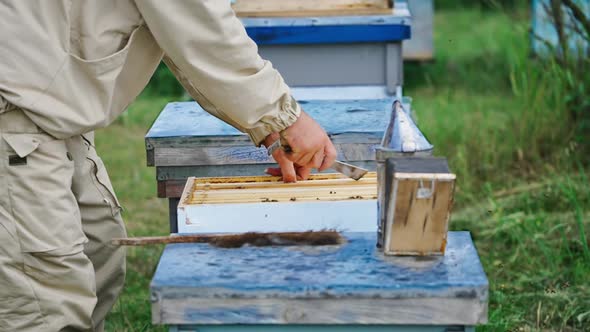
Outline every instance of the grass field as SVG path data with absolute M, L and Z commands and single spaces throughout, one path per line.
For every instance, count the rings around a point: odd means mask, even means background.
M 451 224 L 451 229 L 471 231 L 490 282 L 489 324 L 479 329 L 494 331 L 562 330 L 567 331 L 590 330 L 590 184 L 588 178 L 588 157 L 577 152 L 568 122 L 564 121 L 565 103 L 558 82 L 545 67 L 532 63 L 528 56 L 528 14 L 526 9 L 514 9 L 507 13 L 491 10 L 466 9 L 459 11 L 437 10 L 435 21 L 436 63 L 406 65 L 406 94 L 411 96 L 420 126 L 436 146 L 436 154 L 449 157 L 452 169 L 458 174 L 457 201 Z M 97 145 L 106 163 L 116 190 L 125 208 L 124 213 L 130 236 L 167 234 L 168 229 L 167 202 L 156 198 L 155 170 L 145 166 L 144 134 L 161 109 L 172 97 L 155 97 L 144 94 L 116 124 L 97 133 Z M 108 331 L 165 331 L 150 324 L 149 283 L 161 253 L 162 247 L 129 248 L 127 285 L 108 321 Z

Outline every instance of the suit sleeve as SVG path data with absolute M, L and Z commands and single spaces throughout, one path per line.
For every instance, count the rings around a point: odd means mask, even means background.
M 186 89 L 208 112 L 248 134 L 255 144 L 259 145 L 268 134 L 281 131 L 295 122 L 301 111 L 297 102 L 292 98 L 288 87 L 279 73 L 273 68 L 271 63 L 262 59 L 258 54 L 257 46 L 247 35 L 245 29 L 233 11 L 228 0 L 136 0 L 137 6 L 150 30 L 166 54 L 165 61 Z

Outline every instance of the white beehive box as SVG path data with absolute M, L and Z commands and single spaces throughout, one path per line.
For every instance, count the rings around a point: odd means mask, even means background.
M 178 207 L 178 233 L 227 233 L 250 232 L 278 232 L 332 229 L 345 232 L 376 232 L 377 211 L 376 207 L 377 187 L 375 173 L 369 173 L 358 182 L 338 174 L 324 174 L 312 175 L 309 180 L 292 183 L 284 183 L 277 177 L 264 176 L 244 177 L 235 177 L 189 178 L 186 185 Z

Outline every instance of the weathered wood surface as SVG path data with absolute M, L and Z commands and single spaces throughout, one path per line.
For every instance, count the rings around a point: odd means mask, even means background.
M 214 248 L 201 244 L 175 244 L 166 246 L 151 284 L 153 322 L 159 324 L 377 324 L 472 325 L 486 323 L 487 317 L 488 282 L 468 232 L 450 232 L 447 252 L 444 256 L 430 257 L 390 257 L 382 255 L 375 247 L 376 237 L 374 233 L 344 233 L 348 240 L 344 245 L 329 247 L 308 247 L 288 248 L 276 247 L 229 249 Z
M 305 16 L 328 16 L 386 14 L 391 13 L 390 0 L 284 0 L 280 1 L 272 0 L 236 0 L 232 6 L 238 17 L 282 17 Z
M 157 184 L 157 197 L 162 198 L 180 198 L 186 184 L 186 178 L 184 179 L 177 179 L 158 181 Z
M 257 148 L 250 144 L 243 146 L 233 146 L 193 147 L 189 148 L 173 147 L 167 148 L 163 147 L 156 149 L 154 157 L 154 164 L 160 166 L 168 166 L 191 165 L 197 166 L 204 165 L 259 164 L 275 163 L 273 156 L 269 156 L 265 148 Z M 340 160 L 374 160 L 376 143 L 369 144 L 351 143 L 336 143 L 335 146 Z
M 368 26 L 380 25 L 391 26 L 397 25 L 400 26 L 410 26 L 412 22 L 412 15 L 406 2 L 396 2 L 394 10 L 389 10 L 388 13 L 381 15 L 356 15 L 334 16 L 320 16 L 298 17 L 241 17 L 240 19 L 247 31 L 251 28 L 269 27 L 273 28 L 292 27 L 354 26 L 361 28 Z M 295 93 L 295 98 L 299 98 Z
M 389 231 L 390 240 L 386 242 L 386 253 L 395 254 L 423 255 L 432 254 L 443 254 L 445 250 L 448 218 L 454 183 L 450 181 L 435 181 L 435 192 L 429 198 L 417 198 L 417 192 L 421 186 L 418 180 L 398 180 L 395 213 L 395 219 Z M 425 186 L 430 186 L 430 179 L 424 178 Z
M 382 133 L 389 119 L 389 113 L 391 106 L 391 99 L 378 99 L 376 100 L 351 100 L 337 101 L 333 100 L 299 101 L 303 109 L 323 126 L 328 133 L 336 135 L 346 133 L 373 134 L 373 135 Z M 146 138 L 180 137 L 185 136 L 195 137 L 206 143 L 216 142 L 223 136 L 240 136 L 248 142 L 247 136 L 229 125 L 207 113 L 195 102 L 172 102 L 167 105 L 158 117 L 147 134 Z
M 156 167 L 156 179 L 160 181 L 176 179 L 185 179 L 191 176 L 200 177 L 236 176 L 241 176 L 264 175 L 267 168 L 272 167 L 278 167 L 278 165 L 274 163 L 258 163 L 256 164 L 247 164 L 241 165 L 237 164 L 231 165 L 203 165 L 181 166 L 160 166 Z M 375 161 L 369 160 L 367 161 L 347 161 L 347 162 L 366 169 L 373 171 L 376 169 Z M 330 169 L 323 172 L 333 172 Z
M 157 166 L 214 165 L 268 163 L 273 161 L 262 148 L 256 148 L 244 134 L 207 113 L 195 102 L 169 103 L 155 121 L 146 137 L 146 148 L 148 152 L 148 165 Z M 388 108 L 392 105 L 389 99 L 382 100 L 348 101 L 319 101 L 301 102 L 303 108 L 323 126 L 331 137 L 339 153 L 339 158 L 346 161 L 374 160 L 374 147 L 379 143 L 388 118 Z
M 474 301 L 459 298 L 451 299 L 443 298 L 434 300 L 430 298 L 398 299 L 382 299 L 377 296 L 374 298 L 345 301 L 339 298 L 335 299 L 284 299 L 280 300 L 266 299 L 221 299 L 213 298 L 196 300 L 192 298 L 178 299 L 162 302 L 166 309 L 158 308 L 159 304 L 152 304 L 152 320 L 154 324 L 188 324 L 197 322 L 201 324 L 343 324 L 351 325 L 355 324 L 420 324 L 420 323 L 453 325 L 460 321 L 470 324 L 480 323 L 484 314 L 479 307 L 473 307 Z M 156 313 L 165 317 L 156 317 Z
M 446 159 L 433 157 L 411 158 L 400 157 L 387 159 L 385 169 L 385 183 L 386 193 L 383 200 L 383 213 L 380 217 L 384 233 L 383 246 L 385 254 L 400 255 L 436 255 L 444 254 L 447 240 L 448 222 L 453 201 L 455 174 L 450 173 Z

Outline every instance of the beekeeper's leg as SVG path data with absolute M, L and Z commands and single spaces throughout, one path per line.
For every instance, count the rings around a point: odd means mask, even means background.
M 98 301 L 92 317 L 95 324 L 95 330 L 101 332 L 104 328 L 104 319 L 113 306 L 124 284 L 125 274 L 125 248 L 114 246 L 110 244 L 111 239 L 126 236 L 125 228 L 121 216 L 121 209 L 102 161 L 98 156 L 94 147 L 94 135 L 91 133 L 68 140 L 68 147 L 74 158 L 76 167 L 72 189 L 77 199 L 81 213 L 83 230 L 89 240 L 84 251 L 93 263 L 96 276 L 96 284 Z
M 91 316 L 96 303 L 94 270 L 92 264 L 83 251 L 86 240 L 82 229 L 80 211 L 71 187 L 74 173 L 74 162 L 68 153 L 65 140 L 56 139 L 42 131 L 29 120 L 21 110 L 11 110 L 0 115 L 0 313 L 0 331 L 88 331 L 92 326 Z

